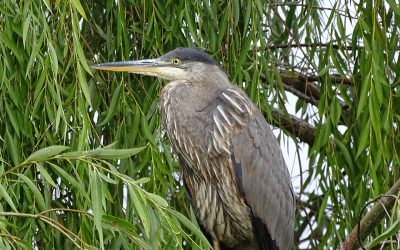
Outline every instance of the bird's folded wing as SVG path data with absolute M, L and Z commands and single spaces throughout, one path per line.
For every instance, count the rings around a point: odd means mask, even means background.
M 238 128 L 231 131 L 230 137 L 231 141 L 230 149 L 232 158 L 232 164 L 237 176 L 239 189 L 243 195 L 254 216 L 254 224 L 259 238 L 266 245 L 274 244 L 274 240 L 279 249 L 289 249 L 293 238 L 294 224 L 294 216 L 295 202 L 289 173 L 279 146 L 269 126 L 261 114 L 250 102 L 247 96 L 243 95 L 238 91 L 239 98 L 231 94 L 228 98 L 230 98 L 232 103 L 237 105 L 236 111 L 238 116 L 245 117 L 238 126 Z M 264 228 L 262 224 L 266 226 L 266 232 L 262 232 Z M 251 112 L 248 114 L 239 114 L 241 112 Z

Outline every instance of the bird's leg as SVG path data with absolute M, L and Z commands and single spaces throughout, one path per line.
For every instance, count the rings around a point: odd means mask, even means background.
M 213 240 L 213 249 L 216 250 L 220 250 L 220 245 L 218 240 Z

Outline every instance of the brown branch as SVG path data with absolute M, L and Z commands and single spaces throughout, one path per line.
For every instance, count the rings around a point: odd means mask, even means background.
M 272 125 L 286 130 L 300 139 L 300 141 L 304 142 L 312 146 L 315 140 L 316 134 L 316 128 L 304 121 L 300 119 L 295 116 L 289 114 L 285 114 L 278 109 L 274 108 L 272 111 L 272 116 L 273 118 L 271 122 Z
M 300 99 L 317 107 L 320 96 L 320 91 L 318 86 L 314 82 L 318 81 L 319 77 L 315 75 L 307 75 L 296 72 L 295 71 L 281 70 L 280 74 L 283 84 L 285 90 L 290 92 L 297 96 Z M 312 146 L 315 140 L 316 135 L 316 131 L 315 127 L 300 119 L 295 116 L 282 113 L 279 109 L 274 109 L 272 112 L 273 119 L 272 124 L 277 127 L 285 129 L 302 141 Z M 349 108 L 346 104 L 338 99 L 337 101 L 342 105 L 342 116 L 338 124 L 345 124 L 345 118 L 348 114 Z M 339 83 L 352 84 L 350 80 L 337 75 L 332 75 L 330 76 L 332 83 Z M 268 84 L 267 78 L 261 75 L 262 83 Z
M 318 82 L 319 77 L 313 74 L 307 75 L 303 74 L 293 71 L 285 70 L 281 70 L 280 74 L 283 84 L 284 89 L 292 93 L 302 100 L 315 106 L 317 106 L 320 98 L 320 90 L 318 86 L 314 82 Z M 331 82 L 335 84 L 353 85 L 352 80 L 344 78 L 338 75 L 331 75 L 330 78 Z M 348 110 L 348 106 L 344 103 L 342 101 L 338 100 L 344 110 Z M 261 76 L 262 81 L 267 84 L 269 84 L 265 76 Z
M 386 211 L 390 211 L 393 207 L 395 203 L 396 199 L 394 196 L 397 196 L 400 190 L 400 178 L 385 195 L 380 198 L 372 208 L 361 220 L 357 226 L 353 228 L 353 229 L 340 249 L 345 250 L 351 250 L 356 249 L 360 247 L 360 240 L 362 241 L 367 237 L 386 215 Z
M 292 71 L 281 70 L 280 73 L 282 80 L 284 84 L 293 88 L 299 92 L 309 97 L 310 99 L 310 103 L 314 104 L 313 103 L 314 101 L 316 104 L 320 97 L 320 92 L 319 88 L 314 82 L 318 80 L 318 78 L 313 77 L 315 75 L 312 75 L 312 77 L 302 74 Z M 291 92 L 296 95 L 298 94 Z M 286 90 L 290 91 L 289 89 Z
M 320 77 L 314 74 L 305 75 L 294 71 L 282 70 L 281 69 L 280 73 L 283 83 L 293 87 L 302 93 L 314 99 L 319 100 L 320 96 L 320 90 L 318 86 L 314 82 L 320 81 Z M 329 76 L 331 83 L 336 84 L 350 85 L 350 86 L 354 85 L 352 80 L 344 78 L 339 75 L 334 74 Z M 342 103 L 342 106 L 346 105 Z
M 292 93 L 302 100 L 315 106 L 318 106 L 318 102 L 320 98 L 320 90 L 318 86 L 312 82 L 318 81 L 318 76 L 314 75 L 306 75 L 298 73 L 291 71 L 281 71 L 281 76 L 283 83 L 284 89 Z M 342 109 L 342 118 L 340 124 L 344 125 L 344 117 L 347 116 L 349 106 L 337 98 L 337 102 L 341 105 Z M 336 75 L 331 76 L 331 81 L 337 83 L 346 81 L 350 82 L 350 80 L 341 77 Z
M 314 98 L 305 94 L 298 90 L 294 87 L 286 84 L 284 82 L 283 86 L 285 90 L 290 92 L 295 95 L 300 99 L 315 106 L 319 105 L 318 104 L 318 100 L 317 100 Z
M 318 86 L 314 82 L 318 81 L 319 77 L 313 74 L 307 75 L 303 74 L 293 71 L 285 70 L 281 70 L 280 74 L 283 84 L 284 89 L 289 92 L 295 95 L 300 99 L 315 106 L 318 106 L 318 102 L 320 98 L 320 90 Z M 336 101 L 341 105 L 342 109 L 342 116 L 339 122 L 341 125 L 345 124 L 346 119 L 349 113 L 349 106 L 339 99 Z M 330 78 L 332 83 L 339 83 L 348 85 L 352 84 L 350 80 L 337 75 L 331 75 Z M 262 75 L 262 81 L 268 83 L 265 77 Z
M 354 81 L 350 80 L 352 79 L 344 78 L 337 74 L 331 74 L 329 76 L 331 83 L 336 84 L 340 84 L 353 86 L 354 85 Z M 305 74 L 295 73 L 299 75 L 298 78 L 306 80 L 310 82 L 314 82 L 318 81 L 320 77 L 314 74 L 304 75 Z

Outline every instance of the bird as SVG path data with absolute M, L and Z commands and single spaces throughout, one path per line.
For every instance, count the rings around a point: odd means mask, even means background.
M 178 159 L 185 188 L 198 221 L 215 250 L 232 249 L 255 249 L 270 250 L 275 249 L 286 250 L 291 248 L 294 232 L 295 198 L 289 172 L 278 143 L 269 125 L 257 107 L 240 87 L 230 82 L 228 74 L 219 63 L 201 48 L 177 48 L 156 59 L 147 59 L 131 61 L 112 62 L 92 65 L 93 69 L 121 72 L 127 72 L 155 77 L 169 81 L 161 89 L 159 100 L 159 110 L 162 126 Z

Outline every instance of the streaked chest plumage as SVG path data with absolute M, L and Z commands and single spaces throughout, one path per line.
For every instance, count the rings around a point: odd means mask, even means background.
M 218 93 L 211 93 L 215 96 L 196 96 L 196 87 L 185 81 L 174 81 L 165 86 L 160 97 L 160 113 L 163 126 L 171 143 L 173 149 L 181 161 L 183 177 L 198 219 L 214 239 L 221 241 L 228 246 L 232 246 L 243 240 L 254 238 L 251 218 L 251 212 L 240 192 L 237 182 L 237 178 L 233 168 L 230 153 L 231 142 L 230 138 L 233 128 L 243 125 L 245 121 L 235 112 L 251 112 L 234 100 L 229 93 L 236 90 L 223 89 Z

